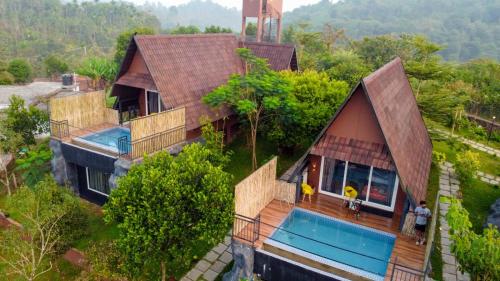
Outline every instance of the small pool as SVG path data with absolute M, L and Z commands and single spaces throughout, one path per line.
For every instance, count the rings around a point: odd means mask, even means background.
M 333 266 L 355 274 L 377 280 L 383 280 L 395 242 L 395 235 L 340 220 L 299 208 L 294 208 L 281 225 L 265 243 L 278 247 L 285 245 L 286 251 L 300 250 L 295 253 L 305 256 L 317 261 L 329 263 Z
M 94 133 L 83 136 L 78 138 L 79 141 L 82 141 L 88 144 L 117 153 L 118 153 L 118 140 L 123 137 L 126 137 L 129 142 L 131 138 L 130 131 L 128 128 L 115 127 L 115 128 L 108 129 Z

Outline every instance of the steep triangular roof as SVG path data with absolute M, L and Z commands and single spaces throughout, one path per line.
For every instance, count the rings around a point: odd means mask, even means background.
M 386 144 L 399 176 L 401 185 L 414 202 L 425 199 L 426 192 L 430 169 L 432 153 L 432 144 L 418 107 L 417 103 L 406 75 L 401 60 L 396 58 L 361 81 L 354 89 L 316 139 L 310 148 L 301 159 L 302 165 L 297 165 L 294 172 L 289 174 L 292 181 L 303 167 L 307 156 L 318 143 L 322 142 L 328 129 L 336 119 L 339 114 L 349 102 L 353 95 L 361 88 L 369 101 L 384 137 Z

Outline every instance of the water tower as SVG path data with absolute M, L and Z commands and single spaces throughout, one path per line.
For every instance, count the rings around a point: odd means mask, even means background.
M 282 12 L 283 0 L 243 0 L 242 23 L 242 38 L 246 37 L 247 18 L 257 18 L 257 26 L 256 41 L 259 42 L 263 41 L 272 42 L 280 42 L 282 19 Z

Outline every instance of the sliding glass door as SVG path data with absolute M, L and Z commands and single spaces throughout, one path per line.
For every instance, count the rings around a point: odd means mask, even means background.
M 357 199 L 364 201 L 366 205 L 392 211 L 394 207 L 394 200 L 396 195 L 398 183 L 397 174 L 393 171 L 385 170 L 369 166 L 346 161 L 339 160 L 323 157 L 320 178 L 321 186 L 320 193 L 342 198 L 346 186 L 350 186 L 357 190 L 358 194 Z
M 158 113 L 166 110 L 161 99 L 158 92 L 152 91 L 146 91 L 146 115 L 149 115 L 154 113 Z

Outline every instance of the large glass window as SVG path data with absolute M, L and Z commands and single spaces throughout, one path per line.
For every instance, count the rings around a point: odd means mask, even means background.
M 371 202 L 384 205 L 389 207 L 391 206 L 396 176 L 395 172 L 376 168 L 373 168 L 371 183 L 370 192 L 368 201 Z
M 87 186 L 89 190 L 91 190 L 107 195 L 111 194 L 110 193 L 110 189 L 109 182 L 110 174 L 104 173 L 98 170 L 91 168 L 87 168 Z
M 348 165 L 346 179 L 346 186 L 350 186 L 357 190 L 358 194 L 357 198 L 362 200 L 366 200 L 366 198 L 368 187 L 370 170 L 370 166 L 362 165 L 349 162 Z
M 342 195 L 344 174 L 346 162 L 344 161 L 336 160 L 328 158 L 324 158 L 323 181 L 322 190 L 333 193 L 338 195 Z

